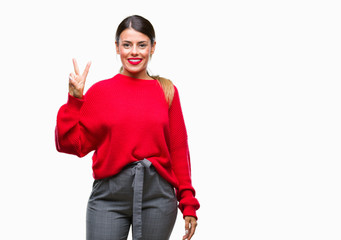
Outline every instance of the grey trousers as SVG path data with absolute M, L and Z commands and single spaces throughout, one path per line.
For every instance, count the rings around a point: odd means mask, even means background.
M 94 181 L 93 188 L 87 205 L 86 224 L 86 240 L 116 240 L 127 239 L 129 231 L 130 225 L 132 225 L 132 234 L 134 240 L 168 240 L 173 229 L 177 215 L 177 201 L 173 187 L 157 173 L 149 160 L 143 158 L 143 160 L 127 165 L 120 173 L 112 177 Z

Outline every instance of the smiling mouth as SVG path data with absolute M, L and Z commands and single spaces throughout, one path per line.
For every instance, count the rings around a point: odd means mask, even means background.
M 141 58 L 129 58 L 128 61 L 130 64 L 135 65 L 139 64 L 142 60 Z

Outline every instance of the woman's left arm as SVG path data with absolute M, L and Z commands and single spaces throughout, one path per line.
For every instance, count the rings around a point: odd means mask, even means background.
M 169 110 L 170 143 L 170 153 L 172 161 L 172 167 L 175 174 L 178 180 L 179 184 L 177 191 L 177 196 L 179 203 L 179 208 L 183 214 L 187 226 L 192 226 L 185 230 L 189 230 L 188 237 L 192 236 L 195 230 L 196 222 L 197 218 L 196 211 L 199 209 L 200 205 L 198 201 L 195 197 L 195 191 L 192 185 L 191 176 L 191 164 L 188 143 L 188 138 L 185 124 L 182 112 L 179 95 L 177 88 L 174 86 L 175 90 L 173 99 L 172 104 Z

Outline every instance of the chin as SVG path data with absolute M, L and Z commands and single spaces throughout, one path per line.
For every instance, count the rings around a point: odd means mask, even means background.
M 148 70 L 145 68 L 133 68 L 129 67 L 127 68 L 126 66 L 125 70 L 129 73 L 135 75 L 137 75 L 145 72 Z

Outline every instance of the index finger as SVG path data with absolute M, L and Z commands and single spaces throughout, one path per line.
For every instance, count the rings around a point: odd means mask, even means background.
M 76 75 L 79 75 L 79 68 L 77 62 L 75 58 L 71 59 L 73 60 L 74 70 Z

